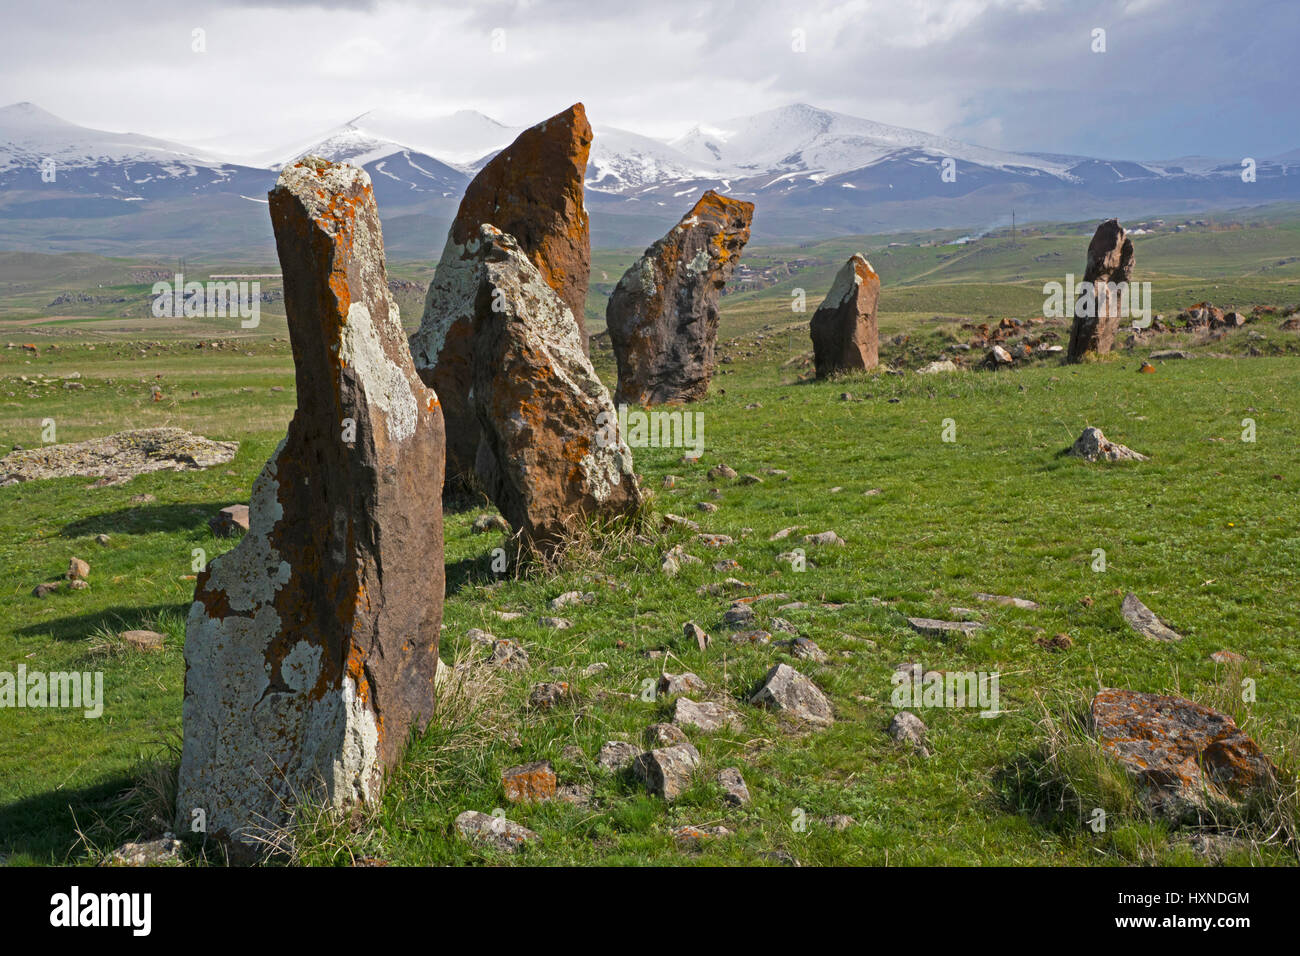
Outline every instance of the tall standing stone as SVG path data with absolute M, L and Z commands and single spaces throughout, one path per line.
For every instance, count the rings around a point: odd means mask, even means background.
M 380 225 L 369 177 L 363 170 L 310 157 L 284 169 L 270 197 L 296 374 L 298 406 L 285 437 L 253 485 L 248 531 L 235 549 L 214 559 L 200 575 L 187 621 L 183 748 L 177 802 L 177 827 L 188 834 L 200 810 L 208 833 L 245 850 L 262 833 L 287 824 L 298 801 L 322 801 L 336 806 L 377 796 L 385 769 L 395 765 L 411 728 L 423 729 L 432 712 L 444 583 L 441 501 L 444 435 L 439 399 L 415 374 L 396 305 L 388 290 Z
M 569 309 L 576 323 L 582 352 L 588 352 L 584 315 L 590 268 L 589 218 L 583 203 L 583 182 L 593 134 L 581 102 L 524 132 L 489 162 L 468 186 L 452 226 L 427 296 L 420 326 L 409 341 L 416 368 L 425 383 L 436 390 L 442 402 L 447 432 L 447 474 L 449 485 L 474 472 L 480 434 L 468 395 L 473 373 L 470 361 L 470 340 L 475 317 L 473 297 L 477 264 L 466 253 L 466 245 L 477 240 L 481 224 L 488 223 L 514 237 L 522 251 Z
M 478 263 L 475 284 L 476 314 L 471 342 L 472 402 L 483 436 L 478 451 L 478 480 L 525 543 L 544 553 L 553 551 L 588 519 L 614 518 L 634 512 L 642 502 L 629 449 L 618 432 L 617 415 L 608 392 L 581 348 L 577 323 L 563 301 L 552 289 L 512 237 L 485 223 L 478 238 L 465 246 L 466 261 Z
M 1109 219 L 1098 227 L 1089 245 L 1084 280 L 1092 290 L 1075 301 L 1075 312 L 1067 354 L 1067 362 L 1081 362 L 1087 353 L 1106 354 L 1112 350 L 1121 315 L 1123 301 L 1134 263 L 1134 246 L 1117 219 Z
M 754 205 L 708 191 L 669 233 L 649 248 L 622 276 L 607 305 L 607 324 L 618 367 L 616 402 L 645 405 L 693 401 L 705 397 L 715 362 L 719 296 L 749 238 Z
M 839 271 L 827 296 L 812 318 L 810 326 L 814 350 L 816 374 L 818 378 L 825 378 L 839 372 L 876 368 L 878 364 L 878 348 L 877 305 L 880 287 L 879 277 L 864 256 L 855 253 Z

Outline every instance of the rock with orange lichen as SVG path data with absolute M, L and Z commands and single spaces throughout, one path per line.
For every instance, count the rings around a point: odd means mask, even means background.
M 1124 308 L 1124 297 L 1134 264 L 1134 245 L 1117 219 L 1110 219 L 1100 224 L 1089 244 L 1083 282 L 1087 284 L 1084 294 L 1074 303 L 1074 317 L 1067 353 L 1067 362 L 1081 362 L 1087 354 L 1101 355 L 1111 352 Z
M 691 401 L 705 398 L 715 363 L 719 297 L 749 237 L 754 205 L 719 195 L 710 189 L 669 233 L 653 245 L 622 277 L 608 301 L 606 319 L 618 368 L 617 403 L 647 405 Z
M 447 486 L 459 485 L 475 471 L 480 434 L 469 396 L 473 372 L 470 350 L 474 321 L 477 265 L 466 248 L 477 241 L 481 225 L 490 224 L 513 237 L 525 255 L 569 309 L 576 324 L 580 351 L 588 352 L 584 315 L 590 269 L 589 219 L 583 201 L 583 182 L 593 134 L 581 102 L 524 132 L 480 170 L 465 192 L 428 291 L 419 329 L 409 339 L 418 374 L 442 399 L 447 433 Z
M 1217 803 L 1232 804 L 1277 784 L 1276 768 L 1252 739 L 1242 732 L 1231 717 L 1186 699 L 1117 689 L 1104 689 L 1094 697 L 1091 707 L 1093 729 L 1103 751 L 1113 757 L 1137 780 L 1152 811 L 1173 821 L 1194 821 Z
M 502 773 L 502 784 L 507 800 L 513 803 L 546 801 L 556 796 L 557 776 L 550 761 L 544 760 L 509 768 Z
M 411 728 L 423 728 L 432 713 L 444 584 L 441 505 L 444 434 L 438 398 L 415 374 L 397 308 L 388 289 L 380 225 L 369 177 L 363 170 L 308 157 L 284 170 L 268 199 L 285 283 L 285 304 L 296 371 L 298 406 L 285 437 L 253 485 L 247 532 L 234 549 L 214 559 L 199 576 L 187 622 L 183 747 L 176 809 L 179 832 L 190 833 L 201 818 L 205 832 L 244 852 L 288 821 L 301 800 L 339 805 L 376 798 L 386 769 L 396 764 Z
M 856 253 L 849 259 L 836 276 L 830 291 L 812 318 L 810 327 L 817 378 L 825 378 L 837 373 L 876 368 L 878 363 L 877 305 L 881 281 L 865 257 Z
M 472 402 L 482 434 L 477 467 L 478 480 L 526 546 L 550 554 L 590 519 L 612 519 L 635 512 L 642 500 L 630 452 L 618 430 L 618 419 L 609 395 L 580 346 L 578 329 L 571 312 L 511 237 L 487 224 L 465 250 L 475 264 L 476 318 L 472 339 Z

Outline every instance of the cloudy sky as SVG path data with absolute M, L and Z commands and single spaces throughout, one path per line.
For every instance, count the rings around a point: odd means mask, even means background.
M 455 2 L 249 1 L 180 4 L 167 0 L 89 4 L 72 0 L 0 0 L 6 30 L 0 72 L 0 105 L 27 100 L 81 125 L 149 134 L 238 154 L 301 142 L 370 108 L 386 107 L 424 116 L 475 108 L 511 125 L 527 125 L 581 99 L 594 122 L 668 138 L 696 125 L 798 102 L 997 147 L 1152 160 L 1196 154 L 1270 156 L 1300 147 L 1300 71 L 1295 50 L 1300 27 L 1295 0 L 898 0 L 651 0 L 642 3 L 570 0 L 459 0 Z M 1093 52 L 1096 29 L 1105 29 L 1105 53 Z M 195 52 L 195 30 L 201 30 L 205 52 Z

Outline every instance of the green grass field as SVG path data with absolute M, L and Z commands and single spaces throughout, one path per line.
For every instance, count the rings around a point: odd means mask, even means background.
M 1041 762 L 1048 716 L 1080 707 L 1100 685 L 1179 693 L 1232 710 L 1282 766 L 1294 771 L 1300 665 L 1295 579 L 1300 569 L 1300 336 L 1264 318 L 1212 344 L 1172 335 L 1098 363 L 1066 368 L 1050 360 L 1002 373 L 964 371 L 944 378 L 880 373 L 815 384 L 801 380 L 808 316 L 790 312 L 790 289 L 806 287 L 810 314 L 848 252 L 865 246 L 882 277 L 882 361 L 909 367 L 964 337 L 955 320 L 1036 314 L 1043 280 L 1081 273 L 1086 236 L 1055 232 L 967 245 L 890 248 L 838 239 L 812 250 L 752 250 L 755 263 L 797 254 L 822 262 L 763 291 L 726 296 L 721 337 L 728 358 L 702 404 L 706 449 L 699 463 L 683 464 L 680 449 L 634 450 L 655 513 L 675 512 L 736 540 L 713 552 L 683 530 L 605 542 L 552 574 L 497 578 L 489 563 L 500 536 L 470 534 L 478 504 L 447 512 L 444 662 L 482 657 L 465 636 L 475 626 L 524 644 L 532 660 L 526 673 L 476 668 L 473 697 L 450 695 L 375 807 L 347 816 L 306 819 L 293 843 L 303 863 L 711 864 L 1194 864 L 1205 862 L 1176 834 L 1117 798 L 1107 831 L 1093 834 L 1078 808 L 1029 771 Z M 211 557 L 233 546 L 206 528 L 215 510 L 246 499 L 252 481 L 282 435 L 296 400 L 283 320 L 242 337 L 228 326 L 157 328 L 98 309 L 60 325 L 38 307 L 48 294 L 110 281 L 140 263 L 24 260 L 31 271 L 0 255 L 0 285 L 25 286 L 0 308 L 0 338 L 38 344 L 38 354 L 0 347 L 0 451 L 39 444 L 43 420 L 54 418 L 61 442 L 166 423 L 242 444 L 233 463 L 203 472 L 149 474 L 112 488 L 73 478 L 0 488 L 0 669 L 103 671 L 104 715 L 0 708 L 0 855 L 10 863 L 97 862 L 116 844 L 163 830 L 158 813 L 179 740 L 185 615 L 193 592 L 193 549 Z M 1201 298 L 1240 308 L 1300 302 L 1296 265 L 1270 266 L 1295 247 L 1297 225 L 1289 221 L 1218 234 L 1154 236 L 1138 244 L 1138 264 L 1166 315 Z M 593 758 L 607 739 L 640 740 L 643 728 L 671 714 L 672 700 L 643 698 L 645 683 L 663 672 L 692 671 L 745 714 L 744 730 L 690 734 L 703 758 L 696 785 L 671 805 L 645 795 L 631 778 L 601 772 Z M 922 760 L 889 738 L 891 674 L 905 660 L 940 670 L 1000 672 L 1002 716 L 986 720 L 972 710 L 924 709 L 932 756 Z M 758 628 L 780 615 L 827 652 L 826 664 L 795 661 L 780 646 L 734 646 L 721 620 L 731 596 L 700 591 L 730 576 L 808 607 L 777 612 L 784 600 L 755 604 Z M 775 662 L 789 661 L 829 693 L 838 717 L 832 729 L 804 733 L 742 701 Z M 457 813 L 501 807 L 542 838 L 513 858 L 474 849 L 453 831 Z M 499 779 L 507 766 L 552 759 L 562 783 L 584 787 L 585 802 L 508 806 Z M 1088 423 L 1152 457 L 1143 464 L 1096 466 L 1059 455 Z M 1186 637 L 1174 646 L 1148 643 L 1124 625 L 1118 604 L 1130 589 Z M 906 616 L 950 618 L 953 605 L 976 609 L 987 626 L 972 637 L 943 641 L 911 631 Z M 1296 848 L 1258 835 L 1233 849 L 1231 863 L 1295 864 Z M 60 576 L 73 555 L 89 561 L 91 588 L 34 598 L 32 587 Z M 595 592 L 595 602 L 562 611 L 576 626 L 555 632 L 538 624 L 551 598 L 571 589 Z M 573 699 L 548 713 L 526 706 L 533 683 L 569 680 Z M 115 635 L 138 626 L 166 632 L 169 646 L 157 655 L 125 651 Z M 845 548 L 808 546 L 805 571 L 778 560 L 804 534 L 835 529 Z M 724 806 L 715 772 L 738 766 L 754 798 L 740 809 Z M 674 842 L 673 827 L 721 823 L 735 833 L 689 850 Z M 670 579 L 659 571 L 660 555 L 677 542 L 705 561 Z M 1199 355 L 1135 374 L 1147 352 L 1180 343 Z M 1039 611 L 977 603 L 976 591 L 1031 597 Z M 631 252 L 594 256 L 593 287 L 631 260 Z M 764 479 L 752 486 L 705 476 L 718 461 Z M 715 638 L 704 653 L 681 635 L 683 622 L 695 621 Z M 1220 648 L 1246 655 L 1245 672 L 1209 660 Z M 1073 647 L 1053 652 L 1034 642 L 1067 633 Z M 1256 680 L 1256 700 L 1239 701 L 1242 676 Z M 612 356 L 597 351 L 596 366 L 612 384 Z M 59 376 L 73 371 L 85 388 L 66 390 Z M 825 820 L 839 813 L 855 822 L 836 831 Z M 772 533 L 795 524 L 799 534 L 773 543 Z M 1256 441 L 1243 441 L 1243 419 L 1254 420 Z M 212 337 L 237 346 L 196 349 Z

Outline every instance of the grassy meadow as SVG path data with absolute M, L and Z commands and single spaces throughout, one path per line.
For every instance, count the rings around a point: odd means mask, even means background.
M 1162 335 L 1097 363 L 1068 367 L 1046 358 L 1009 371 L 929 376 L 882 371 L 829 382 L 806 381 L 807 321 L 847 255 L 863 249 L 881 275 L 881 361 L 906 370 L 969 338 L 959 324 L 1039 314 L 1043 282 L 1081 272 L 1090 226 L 1062 225 L 960 245 L 887 245 L 926 237 L 872 237 L 745 253 L 752 266 L 809 259 L 786 280 L 723 298 L 722 355 L 710 398 L 688 409 L 702 416 L 706 450 L 695 464 L 670 447 L 633 450 L 656 517 L 650 536 L 591 540 L 552 573 L 494 575 L 489 558 L 502 536 L 470 533 L 487 502 L 465 502 L 446 513 L 447 590 L 441 656 L 446 663 L 482 659 L 466 632 L 482 627 L 529 650 L 526 672 L 469 666 L 376 805 L 344 816 L 306 813 L 290 844 L 295 862 L 424 864 L 1193 865 L 1207 862 L 1184 834 L 1142 814 L 1130 792 L 1064 766 L 1051 729 L 1104 686 L 1183 694 L 1232 712 L 1289 774 L 1300 766 L 1300 607 L 1295 600 L 1300 548 L 1300 336 L 1263 317 L 1217 341 Z M 194 589 L 193 550 L 209 559 L 235 545 L 208 532 L 209 516 L 246 496 L 296 406 L 284 318 L 269 304 L 257 331 L 219 320 L 156 320 L 135 311 L 143 287 L 130 273 L 174 264 L 0 253 L 0 453 L 41 443 L 42 421 L 54 418 L 59 442 L 163 424 L 242 444 L 233 462 L 202 472 L 148 474 L 109 488 L 75 477 L 0 488 L 0 670 L 102 670 L 105 714 L 0 709 L 0 858 L 12 865 L 99 861 L 118 843 L 161 832 L 179 746 L 185 616 Z M 1299 219 L 1262 217 L 1238 230 L 1139 237 L 1135 280 L 1150 280 L 1165 317 L 1200 299 L 1242 309 L 1300 303 Z M 607 740 L 639 742 L 645 726 L 671 717 L 672 701 L 642 692 L 662 672 L 693 672 L 745 715 L 744 729 L 690 734 L 703 759 L 693 787 L 671 805 L 647 795 L 630 775 L 603 772 L 593 758 Z M 931 757 L 916 756 L 889 738 L 891 675 L 903 661 L 938 670 L 1000 673 L 1001 714 L 925 708 Z M 813 679 L 834 701 L 835 726 L 810 733 L 743 702 L 764 673 L 783 660 Z M 541 837 L 514 857 L 473 848 L 454 832 L 459 812 L 500 808 Z M 580 796 L 526 807 L 506 804 L 499 775 L 507 767 L 545 758 Z M 1225 852 L 1228 864 L 1295 864 L 1298 850 L 1283 834 L 1244 830 Z M 1106 467 L 1060 455 L 1089 423 L 1151 459 Z M 772 645 L 733 644 L 721 618 L 734 595 L 789 594 L 755 604 L 755 626 L 773 631 Z M 1133 591 L 1185 638 L 1168 646 L 1139 638 L 1118 613 L 1124 592 Z M 639 250 L 595 253 L 589 318 L 603 314 L 603 296 Z M 941 640 L 912 631 L 907 616 L 952 619 L 959 613 L 987 625 L 970 636 Z M 35 585 L 61 577 L 73 555 L 90 562 L 90 589 L 32 597 Z M 792 659 L 771 619 L 782 618 L 826 652 L 825 663 Z M 656 518 L 669 511 L 735 540 L 716 551 Z M 527 706 L 531 685 L 568 680 L 571 698 L 548 712 Z M 737 766 L 754 799 L 738 809 L 724 804 L 716 774 Z M 135 627 L 166 633 L 166 649 L 147 655 L 126 649 L 117 634 Z M 676 543 L 704 561 L 668 578 L 660 570 L 661 555 Z M 724 824 L 733 834 L 683 847 L 673 828 Z M 1187 347 L 1197 356 L 1136 374 L 1151 349 Z M 977 591 L 1032 598 L 1038 611 L 978 602 Z M 72 291 L 129 301 L 46 307 L 55 296 Z M 595 600 L 552 613 L 548 601 L 576 588 Z M 802 534 L 836 530 L 845 547 L 802 545 Z M 390 276 L 425 281 L 429 264 L 394 264 Z M 689 620 L 713 636 L 705 652 L 682 635 Z M 708 478 L 720 461 L 761 482 Z M 612 386 L 613 358 L 597 339 L 596 367 Z M 1096 805 L 1108 809 L 1108 828 L 1095 834 L 1085 816 Z M 804 571 L 778 557 L 795 546 L 807 550 Z M 1245 655 L 1245 665 L 1215 664 L 1219 649 Z M 538 620 L 558 612 L 573 628 L 548 630 Z M 808 313 L 791 312 L 793 289 L 806 289 Z M 1241 680 L 1254 680 L 1254 701 L 1241 701 Z M 730 577 L 744 587 L 709 593 Z

